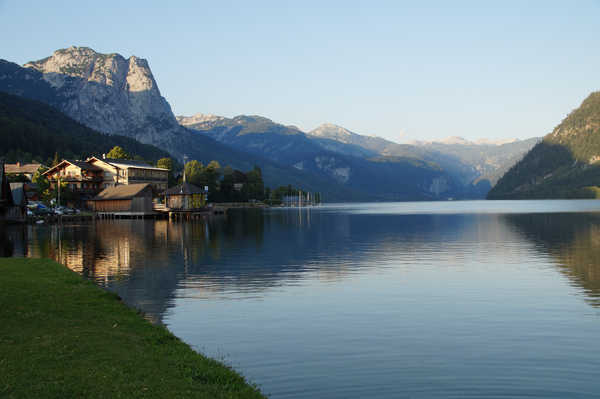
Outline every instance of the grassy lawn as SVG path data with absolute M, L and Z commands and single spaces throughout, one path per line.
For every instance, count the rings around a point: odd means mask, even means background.
M 119 301 L 116 295 L 103 290 L 54 261 L 43 259 L 0 258 L 0 397 L 29 398 L 70 398 L 74 397 L 123 398 L 139 397 L 150 398 L 263 398 L 260 392 L 231 369 L 216 361 L 198 354 L 163 327 L 150 324 L 135 311 Z

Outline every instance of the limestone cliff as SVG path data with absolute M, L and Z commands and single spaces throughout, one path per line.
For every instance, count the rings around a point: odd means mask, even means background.
M 60 101 L 59 108 L 68 115 L 82 123 L 99 131 L 112 134 L 119 134 L 132 137 L 146 143 L 159 143 L 168 141 L 175 134 L 179 127 L 167 101 L 162 97 L 146 60 L 132 56 L 127 59 L 118 54 L 102 54 L 86 47 L 72 47 L 55 51 L 53 55 L 44 59 L 27 63 L 24 67 L 39 71 L 45 81 L 51 85 L 59 95 Z

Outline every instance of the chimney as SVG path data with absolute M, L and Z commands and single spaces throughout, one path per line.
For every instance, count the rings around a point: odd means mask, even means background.
M 106 155 L 104 152 L 102 155 L 102 159 L 106 159 Z

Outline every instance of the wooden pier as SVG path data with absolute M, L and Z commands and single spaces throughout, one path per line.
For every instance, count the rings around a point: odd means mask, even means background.
M 158 212 L 96 212 L 96 218 L 101 219 L 165 219 L 166 215 L 162 213 Z

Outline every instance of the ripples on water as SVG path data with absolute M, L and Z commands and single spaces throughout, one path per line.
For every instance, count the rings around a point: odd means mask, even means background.
M 10 228 L 0 238 L 7 252 L 29 256 L 49 256 L 118 293 L 127 302 L 142 309 L 152 320 L 166 323 L 173 332 L 198 349 L 233 365 L 275 398 L 464 397 L 598 397 L 600 393 L 600 311 L 600 206 L 597 201 L 477 201 L 457 202 L 372 204 L 349 204 L 302 209 L 232 212 L 228 218 L 183 224 L 164 221 L 109 221 L 83 225 Z

